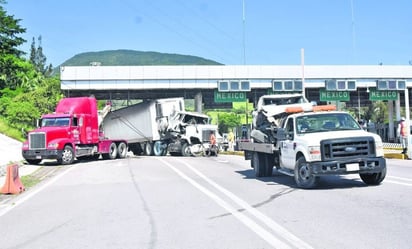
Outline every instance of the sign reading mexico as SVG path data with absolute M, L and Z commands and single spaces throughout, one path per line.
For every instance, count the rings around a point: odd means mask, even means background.
M 325 89 L 320 89 L 320 101 L 349 101 L 350 99 L 350 95 L 349 91 L 328 91 Z
M 245 102 L 247 98 L 246 97 L 246 93 L 244 92 L 221 92 L 215 91 L 214 94 L 214 100 L 216 103 L 233 102 Z

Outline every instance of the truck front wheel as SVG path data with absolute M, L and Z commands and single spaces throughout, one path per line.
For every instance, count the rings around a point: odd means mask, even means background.
M 182 148 L 181 152 L 182 156 L 187 157 L 191 156 L 191 152 L 189 144 L 185 143 L 182 146 Z
M 74 152 L 72 147 L 68 145 L 67 144 L 64 148 L 61 158 L 57 160 L 59 164 L 66 165 L 72 164 L 74 160 Z
M 364 174 L 360 174 L 360 177 L 365 184 L 370 185 L 379 185 L 384 179 L 386 175 L 386 168 L 384 168 L 380 173 Z
M 153 148 L 153 152 L 155 156 L 165 156 L 167 153 L 167 144 L 161 141 L 156 141 L 154 144 Z
M 307 189 L 312 188 L 316 185 L 317 177 L 312 174 L 311 166 L 306 161 L 304 157 L 299 157 L 295 164 L 294 175 L 295 181 L 298 187 Z

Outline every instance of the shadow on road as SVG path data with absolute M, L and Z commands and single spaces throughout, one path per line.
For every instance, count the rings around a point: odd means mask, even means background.
M 357 174 L 352 174 L 350 175 L 344 175 L 342 176 L 338 175 L 322 176 L 318 177 L 317 183 L 316 187 L 315 187 L 310 190 L 317 190 L 340 189 L 354 188 L 365 187 L 369 187 L 361 180 Z M 236 173 L 243 175 L 245 179 L 255 179 L 264 182 L 268 185 L 283 185 L 287 186 L 291 188 L 298 188 L 295 182 L 293 177 L 285 175 L 274 170 L 272 176 L 268 177 L 255 177 L 255 173 L 253 169 L 248 169 L 250 170 L 236 171 Z M 370 187 L 374 186 L 369 186 Z

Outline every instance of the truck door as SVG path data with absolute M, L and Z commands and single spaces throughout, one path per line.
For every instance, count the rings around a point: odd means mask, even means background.
M 294 169 L 295 163 L 295 157 L 294 138 L 295 134 L 294 125 L 294 119 L 292 118 L 288 118 L 288 119 L 285 126 L 286 140 L 282 141 L 281 144 L 281 150 L 280 159 L 281 167 L 284 167 L 290 169 Z

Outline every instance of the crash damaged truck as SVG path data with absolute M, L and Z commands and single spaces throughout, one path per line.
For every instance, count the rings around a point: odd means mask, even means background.
M 129 146 L 129 151 L 136 155 L 148 155 L 163 156 L 168 153 L 174 156 L 184 156 L 199 155 L 203 153 L 204 144 L 207 144 L 210 132 L 213 131 L 217 132 L 217 126 L 209 124 L 210 119 L 207 115 L 185 111 L 184 102 L 184 98 L 168 98 L 162 99 L 148 100 L 116 110 L 110 112 L 104 117 L 102 128 L 105 135 L 112 139 L 126 138 Z
M 383 152 L 383 144 L 381 138 L 376 134 L 363 130 L 358 123 L 348 112 L 336 111 L 335 106 L 331 105 L 318 106 L 308 101 L 301 94 L 263 95 L 258 102 L 257 109 L 254 115 L 253 128 L 251 135 L 251 142 L 241 142 L 239 148 L 244 151 L 245 159 L 251 160 L 251 166 L 254 170 L 256 177 L 264 177 L 271 176 L 274 168 L 279 172 L 294 177 L 297 186 L 301 188 L 314 188 L 320 176 L 330 175 L 358 174 L 364 183 L 368 185 L 378 185 L 383 181 L 386 175 L 386 163 Z
M 54 113 L 42 115 L 35 130 L 28 132 L 27 136 L 27 140 L 23 142 L 22 151 L 23 158 L 30 164 L 38 165 L 43 159 L 51 159 L 56 160 L 60 164 L 71 164 L 76 159 L 84 159 L 93 160 L 97 159 L 101 156 L 105 159 L 125 158 L 127 153 L 127 141 L 124 139 L 108 139 L 100 129 L 100 122 L 109 109 L 105 108 L 102 112 L 98 112 L 96 99 L 93 97 L 79 97 L 77 98 L 65 98 L 59 101 L 57 105 Z

